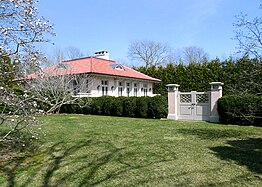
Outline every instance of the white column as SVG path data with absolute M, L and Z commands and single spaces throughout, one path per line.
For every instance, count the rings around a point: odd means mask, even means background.
M 178 118 L 178 89 L 179 85 L 177 84 L 169 84 L 167 85 L 168 89 L 168 114 L 167 118 L 170 119 L 172 119 L 177 120 Z
M 210 122 L 218 123 L 219 121 L 219 115 L 217 109 L 217 103 L 218 99 L 222 97 L 222 86 L 225 84 L 221 82 L 212 82 L 210 83 L 211 87 L 211 91 L 210 98 L 211 99 L 210 104 L 210 116 L 211 114 L 210 118 Z

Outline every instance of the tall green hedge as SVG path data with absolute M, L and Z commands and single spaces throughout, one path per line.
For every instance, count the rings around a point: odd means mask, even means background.
M 199 91 L 209 91 L 210 87 L 209 83 L 219 81 L 224 83 L 223 90 L 223 95 L 244 94 L 253 94 L 262 93 L 262 62 L 255 59 L 249 59 L 248 57 L 244 57 L 237 60 L 229 59 L 222 62 L 218 59 L 213 60 L 209 62 L 205 62 L 201 64 L 198 63 L 184 64 L 181 63 L 177 65 L 172 63 L 157 67 L 153 66 L 147 68 L 141 67 L 133 68 L 143 73 L 153 77 L 161 80 L 161 82 L 154 84 L 154 93 L 163 95 L 167 95 L 166 85 L 175 83 L 180 85 L 179 90 L 183 92 L 192 91 L 192 90 Z
M 149 118 L 161 118 L 167 116 L 167 97 L 163 96 L 147 97 L 116 97 L 105 96 L 101 97 L 93 98 L 91 99 L 83 98 L 81 102 L 88 102 L 88 104 L 83 107 L 77 104 L 66 104 L 61 107 L 60 113 L 76 113 L 85 114 L 102 115 L 121 116 L 126 117 Z
M 232 95 L 230 96 L 225 96 L 219 99 L 218 102 L 218 112 L 220 116 L 220 122 L 223 123 L 228 124 L 247 125 L 262 126 L 262 96 L 247 95 L 243 96 Z

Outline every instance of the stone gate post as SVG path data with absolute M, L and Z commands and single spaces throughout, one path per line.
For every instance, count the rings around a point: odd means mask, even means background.
M 177 84 L 169 84 L 167 85 L 168 89 L 168 114 L 167 118 L 169 119 L 173 119 L 177 120 L 178 118 L 178 89 L 179 85 Z
M 219 122 L 219 115 L 217 109 L 217 102 L 220 97 L 222 97 L 222 86 L 225 84 L 221 82 L 211 82 L 210 85 L 211 85 L 210 104 L 210 122 L 214 122 L 215 123 Z

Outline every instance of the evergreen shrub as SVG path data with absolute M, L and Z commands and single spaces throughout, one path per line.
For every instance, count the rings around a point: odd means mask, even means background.
M 218 111 L 220 118 L 220 122 L 226 124 L 248 125 L 261 126 L 262 126 L 262 96 L 247 95 L 243 96 L 236 95 L 232 95 L 230 96 L 225 96 L 219 99 L 218 102 Z
M 167 102 L 167 98 L 162 96 L 154 96 L 156 97 L 148 98 L 148 105 L 147 114 L 148 118 L 163 118 L 167 117 L 168 109 Z
M 104 96 L 90 99 L 84 98 L 80 101 L 83 103 L 84 102 L 88 103 L 85 107 L 81 107 L 81 105 L 75 104 L 65 104 L 60 108 L 60 113 L 71 113 L 101 115 L 121 116 L 126 117 L 149 118 L 161 118 L 167 116 L 167 97 L 163 96 L 147 97 L 116 97 Z

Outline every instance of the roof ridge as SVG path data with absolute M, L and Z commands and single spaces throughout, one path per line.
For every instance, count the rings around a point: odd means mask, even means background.
M 92 58 L 90 59 L 94 58 L 100 60 L 106 61 L 113 62 L 120 64 L 119 62 L 112 60 L 103 59 L 98 57 L 92 56 L 88 56 L 89 57 L 74 58 L 76 59 L 63 60 L 61 63 L 73 61 L 84 60 L 82 59 L 87 59 Z
M 71 59 L 67 60 L 63 60 L 61 63 L 65 62 L 74 61 L 81 60 L 85 59 L 92 58 L 92 56 L 87 56 L 89 57 L 84 57 Z
M 97 57 L 94 56 L 90 57 L 93 58 L 105 61 L 113 62 L 117 63 L 119 63 L 113 60 L 109 60 Z

